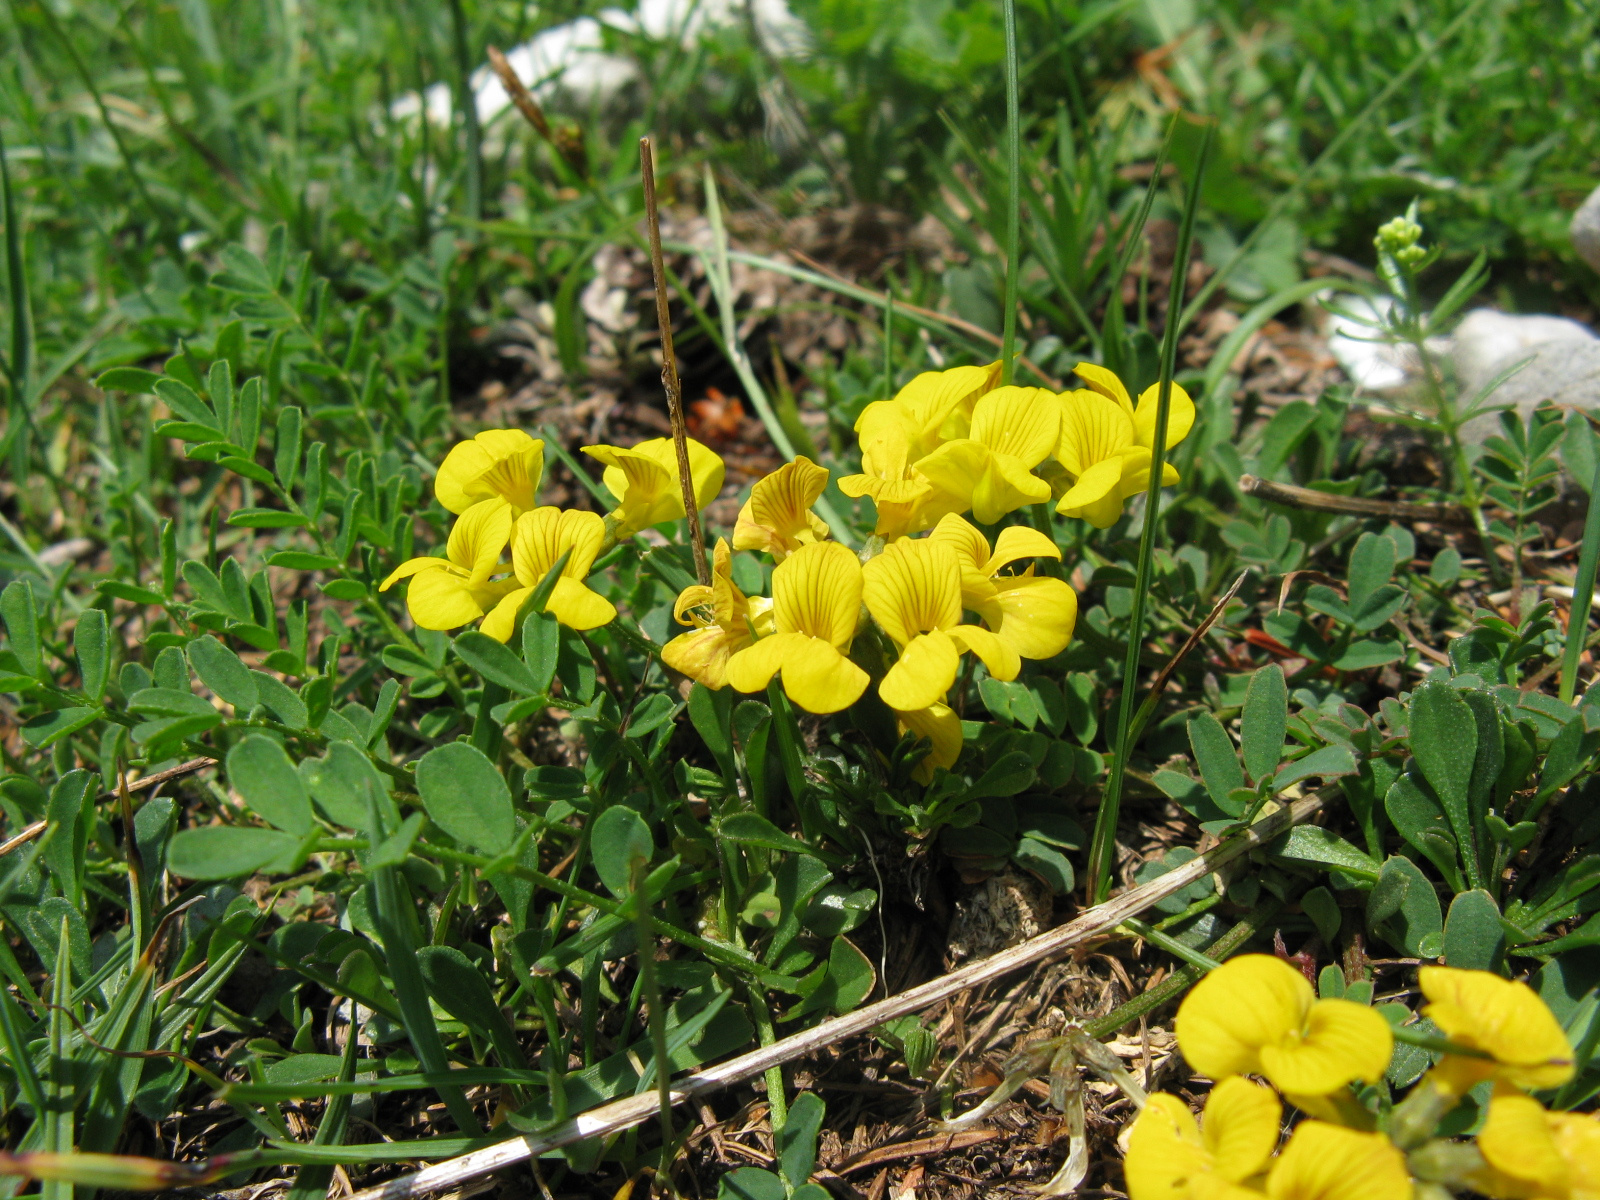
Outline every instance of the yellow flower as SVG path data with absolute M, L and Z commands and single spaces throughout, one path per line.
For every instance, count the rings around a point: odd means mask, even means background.
M 765 551 L 780 562 L 801 545 L 824 540 L 829 537 L 829 529 L 825 521 L 810 511 L 826 487 L 829 472 L 802 455 L 757 482 L 753 487 L 749 498 L 738 514 L 733 539 L 733 549 Z
M 911 448 L 905 431 L 890 425 L 862 442 L 862 473 L 839 479 L 840 491 L 854 499 L 871 495 L 877 511 L 876 534 L 887 540 L 926 530 L 942 517 L 963 507 L 963 501 L 934 487 L 930 481 L 911 466 Z
M 503 568 L 498 560 L 512 532 L 512 510 L 506 503 L 475 504 L 457 520 L 449 536 L 446 557 L 415 557 L 399 565 L 379 586 L 383 592 L 402 579 L 411 578 L 407 594 L 407 608 L 417 627 L 433 630 L 450 630 L 479 618 L 517 584 L 513 578 L 494 582 L 489 577 Z
M 1403 1153 L 1382 1134 L 1362 1132 L 1316 1120 L 1305 1120 L 1296 1127 L 1281 1155 L 1274 1162 L 1265 1187 L 1269 1200 L 1411 1200 L 1414 1188 Z
M 1072 482 L 1057 504 L 1058 514 L 1084 519 L 1097 528 L 1107 528 L 1119 518 L 1125 501 L 1148 487 L 1152 457 L 1151 446 L 1139 440 L 1141 433 L 1134 416 L 1098 392 L 1081 389 L 1061 396 L 1061 434 L 1055 457 Z M 1180 478 L 1172 464 L 1163 462 L 1163 485 L 1175 484 Z M 1174 407 L 1182 390 L 1174 385 Z
M 1130 1200 L 1248 1200 L 1261 1194 L 1246 1183 L 1266 1170 L 1278 1140 L 1282 1109 L 1276 1095 L 1269 1087 L 1235 1076 L 1217 1083 L 1206 1100 L 1203 1129 L 1180 1098 L 1167 1093 L 1152 1094 L 1130 1133 L 1124 1170 Z
M 1426 966 L 1419 969 L 1419 985 L 1430 1003 L 1421 1010 L 1454 1042 L 1490 1055 L 1487 1060 L 1447 1054 L 1429 1075 L 1435 1085 L 1458 1096 L 1483 1080 L 1494 1077 L 1530 1091 L 1556 1087 L 1573 1077 L 1573 1050 L 1559 1023 L 1538 995 L 1524 983 L 1507 980 L 1489 972 Z
M 1546 1111 L 1537 1101 L 1500 1084 L 1490 1102 L 1487 1119 L 1477 1138 L 1477 1147 L 1489 1167 L 1471 1178 L 1472 1188 L 1500 1200 L 1597 1200 L 1600 1196 L 1600 1116 Z
M 709 586 L 695 584 L 681 591 L 673 612 L 679 623 L 695 626 L 692 630 L 669 641 L 662 649 L 662 657 L 668 666 L 714 690 L 726 685 L 727 665 L 730 656 L 753 642 L 756 634 L 772 633 L 771 601 L 763 597 L 748 598 L 731 580 L 731 552 L 726 539 L 719 539 L 713 553 L 713 583 Z M 709 608 L 709 620 L 701 611 Z
M 1027 504 L 1043 502 L 1051 497 L 1048 483 L 1031 472 L 1052 453 L 1059 441 L 1061 413 L 1059 399 L 1045 389 L 1008 386 L 987 393 L 977 401 L 971 420 L 970 437 L 946 442 L 913 465 L 936 487 L 959 499 L 958 512 L 970 507 L 979 523 L 992 524 L 1005 514 Z
M 879 685 L 879 694 L 887 705 L 903 712 L 923 709 L 941 700 L 958 675 L 960 653 L 969 650 L 979 656 L 996 679 L 1013 680 L 1021 669 L 1018 653 L 989 630 L 962 624 L 961 571 L 955 552 L 946 544 L 928 539 L 898 541 L 864 565 L 864 598 L 869 612 L 900 649 L 900 656 Z
M 1379 1081 L 1390 1062 L 1393 1038 L 1387 1022 L 1369 1006 L 1343 1000 L 1317 1000 L 1306 977 L 1280 959 L 1252 953 L 1231 959 L 1202 979 L 1187 995 L 1176 1016 L 1176 1033 L 1182 1053 L 1195 1070 L 1216 1079 L 1239 1074 L 1263 1074 L 1286 1094 L 1319 1097 L 1335 1093 L 1354 1080 Z
M 583 446 L 583 451 L 606 466 L 602 481 L 619 503 L 612 515 L 616 525 L 615 536 L 621 539 L 653 526 L 684 517 L 685 512 L 674 443 L 670 437 L 647 440 L 629 448 L 606 445 Z M 688 439 L 687 448 L 696 506 L 703 510 L 720 492 L 724 476 L 724 463 L 720 456 L 696 440 Z
M 519 429 L 485 430 L 454 446 L 441 464 L 435 482 L 435 494 L 442 506 L 452 513 L 463 514 L 472 506 L 486 500 L 501 500 L 510 506 L 513 519 L 537 505 L 537 493 L 542 473 L 544 443 Z
M 571 553 L 546 603 L 546 610 L 566 626 L 583 632 L 607 624 L 618 615 L 614 606 L 583 583 L 605 539 L 605 521 L 596 513 L 546 506 L 520 516 L 512 533 L 513 567 L 518 588 L 506 594 L 480 627 L 484 634 L 506 643 L 514 631 L 516 614 L 524 601 L 567 551 Z
M 831 540 L 803 545 L 775 568 L 773 576 L 773 632 L 732 655 L 727 664 L 726 681 L 741 692 L 761 692 L 780 671 L 785 692 L 794 703 L 811 712 L 823 714 L 841 710 L 859 698 L 870 680 L 865 671 L 844 656 L 857 629 L 862 591 L 862 569 L 853 551 Z
M 936 768 L 950 769 L 958 759 L 963 745 L 963 737 L 960 719 L 954 711 L 945 704 L 937 702 L 922 709 L 895 712 L 901 734 L 910 733 L 931 743 L 931 752 L 913 769 L 913 776 L 919 783 L 931 783 Z
M 1080 362 L 1074 372 L 1083 377 L 1093 391 L 1117 404 L 1135 422 L 1135 443 L 1146 448 L 1153 448 L 1159 396 L 1159 383 L 1146 388 L 1135 405 L 1122 381 L 1110 370 L 1092 363 Z M 1169 450 L 1182 441 L 1194 424 L 1195 410 L 1191 399 L 1182 387 L 1174 383 L 1171 388 L 1166 446 Z
M 982 533 L 958 515 L 947 515 L 936 526 L 929 538 L 952 546 L 962 567 L 962 607 L 979 614 L 996 635 L 1025 659 L 1047 659 L 1061 652 L 1071 639 L 1077 613 L 1077 594 L 1062 580 L 1034 575 L 1032 565 L 1021 575 L 1001 575 L 1001 570 L 1022 558 L 1037 557 L 1061 558 L 1061 550 L 1042 533 L 1027 526 L 1009 526 L 998 533 L 993 553 Z
M 930 453 L 949 437 L 965 437 L 976 401 L 998 385 L 1001 364 L 997 361 L 985 366 L 966 366 L 920 373 L 901 389 L 892 400 L 873 402 L 863 410 L 854 427 L 863 448 L 887 428 L 904 433 L 912 458 L 920 458 Z

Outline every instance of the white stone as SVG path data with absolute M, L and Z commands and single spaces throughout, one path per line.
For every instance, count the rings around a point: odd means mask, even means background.
M 1393 307 L 1393 300 L 1385 295 L 1370 299 L 1363 296 L 1341 294 L 1328 300 L 1328 317 L 1324 328 L 1329 350 L 1347 376 L 1360 392 L 1388 392 L 1406 385 L 1413 374 L 1410 349 L 1381 340 L 1382 323 Z
M 1592 268 L 1600 272 L 1600 187 L 1597 187 L 1573 215 L 1569 228 L 1570 236 L 1577 254 Z
M 1469 312 L 1458 324 L 1451 339 L 1451 358 L 1466 401 L 1510 365 L 1533 354 L 1542 347 L 1556 343 L 1594 341 L 1596 336 L 1583 325 L 1570 319 L 1545 315 L 1522 315 L 1481 308 Z

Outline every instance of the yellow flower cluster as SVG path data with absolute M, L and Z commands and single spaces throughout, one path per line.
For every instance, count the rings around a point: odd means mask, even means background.
M 568 556 L 546 608 L 563 624 L 581 631 L 607 624 L 618 615 L 613 604 L 583 583 L 607 543 L 685 515 L 673 443 L 664 437 L 629 448 L 600 445 L 583 449 L 606 466 L 604 482 L 618 503 L 610 515 L 538 505 L 537 496 L 543 468 L 544 443 L 517 429 L 487 430 L 453 447 L 442 463 L 435 481 L 435 495 L 443 507 L 458 516 L 447 541 L 446 557 L 415 557 L 401 564 L 380 584 L 380 592 L 408 578 L 407 609 L 420 628 L 448 631 L 482 618 L 481 631 L 503 642 L 510 639 L 519 607 L 564 555 Z M 705 446 L 690 440 L 689 455 L 697 502 L 703 506 L 716 496 L 723 482 L 723 461 Z M 509 545 L 511 563 L 501 560 Z
M 1216 1081 L 1199 1123 L 1178 1096 L 1154 1094 L 1130 1132 L 1125 1168 L 1130 1200 L 1405 1200 L 1416 1190 L 1406 1155 L 1388 1136 L 1343 1123 L 1358 1113 L 1348 1085 L 1380 1080 L 1392 1054 L 1393 1038 L 1385 1019 L 1365 1005 L 1338 999 L 1317 999 L 1304 975 L 1279 958 L 1248 954 L 1227 962 L 1196 985 L 1179 1008 L 1176 1025 L 1179 1047 L 1192 1068 Z M 1600 1196 L 1600 1118 L 1548 1112 L 1519 1089 L 1555 1087 L 1572 1077 L 1572 1050 L 1551 1012 L 1526 985 L 1480 971 L 1424 966 L 1418 980 L 1429 1003 L 1423 1010 L 1453 1043 L 1482 1057 L 1448 1053 L 1420 1085 L 1454 1100 L 1475 1083 L 1494 1078 L 1497 1087 L 1476 1146 L 1483 1164 L 1459 1182 L 1500 1200 L 1582 1200 Z M 1309 1115 L 1276 1154 L 1283 1111 L 1274 1087 Z M 1273 1086 L 1249 1080 L 1248 1075 L 1263 1075 Z

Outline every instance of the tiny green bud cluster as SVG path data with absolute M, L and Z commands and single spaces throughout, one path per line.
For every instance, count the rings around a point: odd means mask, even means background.
M 1409 211 L 1405 215 L 1392 219 L 1378 228 L 1375 244 L 1380 253 L 1392 257 L 1399 265 L 1408 266 L 1416 264 L 1426 257 L 1427 251 L 1420 243 L 1423 230 Z

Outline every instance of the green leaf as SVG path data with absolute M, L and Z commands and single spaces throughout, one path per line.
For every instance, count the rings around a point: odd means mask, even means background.
M 222 425 L 214 411 L 197 393 L 184 383 L 168 376 L 159 379 L 152 385 L 155 393 L 182 420 L 215 429 L 219 438 L 223 436 Z
M 654 856 L 655 846 L 650 829 L 638 812 L 623 804 L 616 804 L 601 813 L 595 820 L 591 830 L 591 852 L 596 870 L 606 888 L 620 899 L 632 893 L 635 871 L 642 865 L 648 865 Z
M 663 692 L 656 692 L 647 697 L 635 707 L 626 729 L 626 736 L 633 738 L 645 737 L 670 724 L 676 716 L 679 707 L 673 696 Z
M 416 955 L 424 983 L 430 996 L 446 1012 L 492 1042 L 503 1067 L 523 1068 L 528 1064 L 519 1046 L 514 1030 L 496 1002 L 490 987 L 479 968 L 460 950 L 452 946 L 435 945 L 418 948 Z
M 1310 917 L 1325 945 L 1331 949 L 1337 946 L 1336 939 L 1342 924 L 1342 914 L 1336 899 L 1326 887 L 1316 886 L 1302 895 L 1300 903 L 1303 910 Z M 1325 971 L 1333 971 L 1338 975 L 1342 994 L 1343 977 L 1336 967 L 1327 967 Z
M 262 1070 L 266 1083 L 295 1085 L 326 1082 L 337 1077 L 341 1069 L 341 1058 L 337 1055 L 307 1053 L 294 1055 L 266 1065 Z
M 731 723 L 733 692 L 730 688 L 710 689 L 696 682 L 691 689 L 687 704 L 691 721 L 725 776 L 732 778 L 735 768 L 734 751 L 731 736 Z
M 433 749 L 419 761 L 416 773 L 418 792 L 431 820 L 459 843 L 491 855 L 500 854 L 515 838 L 517 830 L 509 789 L 499 770 L 484 753 L 466 742 L 453 742 Z
M 267 565 L 298 570 L 337 570 L 341 565 L 339 561 L 331 556 L 307 552 L 286 550 L 273 553 L 266 559 Z
M 373 813 L 392 805 L 387 786 L 365 754 L 346 741 L 330 743 L 325 757 L 302 760 L 298 770 L 312 797 L 325 815 L 335 824 L 374 835 Z
M 857 928 L 877 904 L 878 894 L 870 888 L 853 888 L 843 883 L 830 883 L 818 891 L 811 899 L 801 915 L 801 923 L 809 933 L 819 937 L 836 937 Z
M 271 486 L 274 482 L 274 476 L 268 469 L 246 458 L 234 455 L 225 455 L 218 460 L 218 464 L 239 475 L 261 484 Z
M 229 750 L 226 761 L 227 775 L 230 783 L 252 811 L 281 830 L 302 837 L 313 828 L 313 816 L 311 802 L 303 781 L 282 746 L 264 734 L 250 734 Z
M 738 812 L 721 819 L 716 823 L 717 837 L 740 844 L 752 845 L 782 852 L 799 853 L 811 853 L 810 848 L 804 843 L 783 832 L 767 818 L 755 812 Z
M 799 1187 L 807 1182 L 815 1168 L 817 1141 L 825 1111 L 825 1103 L 815 1092 L 805 1091 L 790 1106 L 785 1123 L 776 1135 L 780 1173 L 791 1189 Z
M 457 656 L 486 680 L 499 684 L 522 695 L 540 695 L 539 681 L 523 661 L 505 645 L 476 630 L 469 630 L 456 637 L 452 647 Z
M 5 623 L 10 649 L 25 673 L 36 678 L 41 676 L 42 666 L 41 645 L 38 633 L 38 618 L 31 582 L 25 579 L 13 579 L 0 594 L 0 617 Z
M 259 671 L 253 671 L 252 675 L 257 691 L 258 703 L 269 710 L 281 723 L 293 729 L 302 730 L 308 728 L 309 716 L 305 703 L 295 691 L 272 675 Z
M 1036 772 L 1028 755 L 1020 751 L 1013 751 L 1003 755 L 972 785 L 967 794 L 967 799 L 979 799 L 1010 796 L 1022 792 L 1034 782 Z
M 164 597 L 155 591 L 123 581 L 113 580 L 101 580 L 96 585 L 97 590 L 112 597 L 132 603 L 147 605 L 160 605 L 164 603 Z
M 1287 730 L 1288 702 L 1286 682 L 1281 668 L 1276 664 L 1271 664 L 1254 672 L 1247 689 L 1241 719 L 1241 738 L 1244 765 L 1251 779 L 1257 782 L 1271 777 L 1278 767 Z
M 1404 656 L 1404 648 L 1398 643 L 1373 640 L 1362 640 L 1351 643 L 1330 665 L 1341 671 L 1357 671 L 1366 670 L 1401 660 Z
M 1284 764 L 1274 777 L 1272 787 L 1275 792 L 1280 792 L 1291 785 L 1307 778 L 1316 777 L 1328 780 L 1357 773 L 1358 767 L 1354 755 L 1348 746 L 1334 744 L 1325 746 Z
M 156 384 L 163 378 L 160 374 L 139 368 L 126 366 L 112 368 L 100 374 L 93 382 L 95 387 L 108 391 L 120 391 L 132 394 L 154 394 Z
M 187 649 L 190 664 L 202 682 L 217 696 L 234 707 L 240 715 L 246 714 L 258 704 L 258 691 L 253 673 L 235 653 L 212 636 L 203 636 L 190 643 Z
M 414 811 L 406 816 L 401 822 L 398 829 L 373 847 L 366 865 L 369 871 L 380 867 L 397 866 L 405 862 L 422 830 L 426 819 L 423 813 Z
M 1460 876 L 1455 839 L 1443 810 L 1425 782 L 1407 773 L 1400 776 L 1388 790 L 1384 798 L 1385 809 L 1396 829 L 1407 842 L 1436 864 L 1453 890 L 1459 890 Z
M 155 716 L 220 716 L 207 700 L 188 691 L 172 688 L 156 687 L 142 690 L 128 699 L 127 706 L 130 712 Z
M 548 694 L 554 680 L 561 648 L 561 627 L 558 621 L 548 613 L 532 612 L 525 618 L 522 628 L 522 648 L 523 658 L 531 674 L 536 694 Z
M 263 529 L 295 528 L 308 527 L 310 523 L 308 519 L 301 515 L 281 510 L 256 507 L 238 509 L 228 516 L 227 522 L 230 526 Z
M 110 672 L 110 660 L 107 623 L 104 611 L 96 608 L 87 608 L 79 616 L 74 632 L 74 649 L 78 664 L 82 689 L 91 701 L 98 701 L 106 688 Z
M 294 853 L 300 843 L 294 836 L 280 831 L 234 826 L 209 826 L 179 831 L 173 838 L 168 848 L 168 871 L 182 878 L 200 880 L 230 879 L 250 874 L 276 859 Z
M 1410 704 L 1410 747 L 1419 769 L 1438 799 L 1453 832 L 1471 887 L 1481 883 L 1477 861 L 1476 839 L 1470 812 L 1469 787 L 1477 751 L 1477 723 L 1472 710 L 1455 688 L 1434 679 L 1417 686 Z
M 825 974 L 817 985 L 796 1009 L 785 1015 L 784 1019 L 791 1019 L 813 1012 L 827 1010 L 837 1013 L 847 1012 L 859 1006 L 871 992 L 876 982 L 876 971 L 864 954 L 844 937 L 840 936 L 833 941 Z
M 1499 909 L 1491 895 L 1485 890 L 1472 890 L 1459 893 L 1451 903 L 1444 927 L 1444 962 L 1453 968 L 1499 972 L 1503 963 L 1506 943 L 1506 932 Z
M 333 579 L 320 584 L 320 590 L 331 599 L 343 601 L 358 601 L 366 598 L 368 594 L 367 586 L 360 581 L 352 579 Z
M 182 576 L 199 602 L 219 613 L 232 614 L 232 606 L 228 597 L 215 573 L 199 561 L 189 560 L 184 563 L 181 569 Z
M 1385 859 L 1373 890 L 1369 893 L 1366 916 L 1369 925 L 1407 955 L 1432 958 L 1442 951 L 1443 913 L 1435 890 L 1416 864 L 1406 857 L 1396 855 Z
M 1057 896 L 1071 894 L 1075 884 L 1075 873 L 1071 861 L 1055 847 L 1034 838 L 1025 836 L 1021 838 L 1011 856 L 1014 862 L 1043 880 Z
M 1246 784 L 1233 742 L 1219 721 L 1208 711 L 1201 711 L 1192 716 L 1187 725 L 1188 736 L 1193 754 L 1208 793 L 1216 806 L 1229 816 L 1241 816 L 1243 810 L 1235 807 L 1230 798 L 1230 793 Z
M 740 1167 L 726 1173 L 719 1178 L 718 1200 L 790 1200 L 782 1178 L 770 1172 L 753 1167 Z
M 103 716 L 104 710 L 98 706 L 87 707 L 73 706 L 45 713 L 30 719 L 23 724 L 22 731 L 25 742 L 37 749 L 44 749 L 92 724 Z
M 1294 860 L 1319 863 L 1331 866 L 1366 879 L 1377 879 L 1380 871 L 1379 863 L 1349 842 L 1320 826 L 1302 825 L 1296 827 L 1273 845 L 1273 852 L 1280 857 Z
M 1350 609 L 1358 615 L 1389 582 L 1396 566 L 1396 547 L 1389 537 L 1365 531 L 1358 540 L 1350 555 L 1347 581 Z

